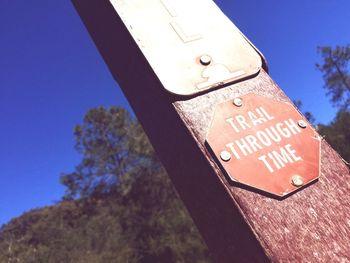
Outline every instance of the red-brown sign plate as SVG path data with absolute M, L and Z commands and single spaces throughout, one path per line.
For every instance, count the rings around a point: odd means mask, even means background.
M 320 137 L 300 113 L 291 104 L 274 100 L 253 94 L 248 94 L 240 98 L 222 103 L 217 106 L 206 140 L 213 153 L 231 180 L 278 196 L 284 196 L 315 180 L 319 177 L 320 163 Z

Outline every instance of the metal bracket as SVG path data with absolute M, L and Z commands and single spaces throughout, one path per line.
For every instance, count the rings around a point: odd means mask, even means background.
M 229 83 L 238 81 L 257 74 L 263 66 L 261 55 L 230 20 L 225 16 L 212 0 L 110 0 L 117 13 L 121 18 L 166 90 L 177 95 L 194 95 Z

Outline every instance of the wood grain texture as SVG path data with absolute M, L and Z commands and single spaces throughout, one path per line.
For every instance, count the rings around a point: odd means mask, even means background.
M 74 0 L 73 2 L 112 74 L 118 81 L 169 174 L 175 186 L 206 242 L 216 262 L 245 262 L 249 263 L 270 262 L 350 262 L 350 195 L 349 170 L 339 157 L 326 142 L 322 142 L 322 175 L 318 182 L 282 200 L 277 200 L 243 188 L 229 184 L 207 150 L 205 144 L 205 136 L 216 105 L 222 102 L 250 92 L 283 101 L 289 101 L 286 96 L 264 71 L 254 78 L 191 98 L 176 97 L 166 92 L 121 20 L 113 9 L 108 0 Z
M 321 148 L 321 178 L 314 184 L 282 200 L 278 200 L 268 197 L 230 185 L 208 152 L 204 144 L 207 131 L 216 105 L 220 103 L 251 92 L 282 101 L 290 101 L 287 97 L 265 72 L 261 72 L 258 77 L 188 100 L 175 102 L 176 108 L 181 117 L 190 129 L 193 136 L 210 163 L 233 200 L 237 204 L 247 223 L 252 229 L 270 259 L 275 262 L 350 262 L 350 180 L 349 170 L 337 153 L 323 140 Z

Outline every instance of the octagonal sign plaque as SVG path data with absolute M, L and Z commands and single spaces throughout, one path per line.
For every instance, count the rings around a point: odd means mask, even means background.
M 220 165 L 232 181 L 281 197 L 285 196 L 314 181 L 319 177 L 320 167 L 320 137 L 303 116 L 296 110 L 292 104 L 271 99 L 250 93 L 242 97 L 219 104 L 216 109 L 207 135 L 206 142 Z

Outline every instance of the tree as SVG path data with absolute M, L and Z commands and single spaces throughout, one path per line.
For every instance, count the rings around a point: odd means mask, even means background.
M 83 198 L 104 198 L 108 196 L 113 196 L 114 200 L 119 203 L 123 210 L 116 218 L 124 229 L 123 234 L 128 238 L 129 246 L 132 247 L 133 255 L 140 262 L 208 262 L 208 252 L 185 208 L 179 199 L 164 169 L 156 157 L 154 151 L 137 120 L 130 115 L 127 111 L 121 108 L 113 107 L 106 109 L 102 107 L 90 110 L 85 116 L 83 124 L 77 125 L 75 129 L 76 143 L 76 148 L 83 156 L 82 160 L 73 173 L 65 174 L 60 178 L 67 188 L 66 199 Z
M 326 140 L 338 151 L 347 162 L 350 162 L 350 115 L 349 111 L 350 101 L 350 76 L 349 72 L 350 50 L 350 45 L 345 46 L 338 46 L 334 48 L 328 47 L 320 47 L 319 50 L 323 59 L 323 64 L 316 64 L 317 68 L 322 72 L 325 83 L 324 87 L 327 91 L 327 94 L 331 96 L 331 100 L 334 105 L 340 108 L 334 120 L 328 125 L 319 124 L 318 127 L 321 134 L 325 136 Z
M 312 124 L 314 124 L 316 120 L 311 112 L 307 111 L 306 111 L 302 113 L 304 114 L 304 115 L 307 120 Z M 303 105 L 302 101 L 300 100 L 293 100 L 293 102 L 298 109 L 301 110 L 301 109 Z
M 318 127 L 320 134 L 324 135 L 326 140 L 331 144 L 338 153 L 340 153 L 343 158 L 349 163 L 350 161 L 350 148 L 349 144 L 350 140 L 350 112 L 342 110 L 340 110 L 337 114 L 335 118 L 329 125 L 325 125 L 319 124 Z
M 150 169 L 155 172 L 162 168 L 155 156 L 154 152 L 140 125 L 125 109 L 114 107 L 107 109 L 100 107 L 88 111 L 84 118 L 83 124 L 76 126 L 74 132 L 76 139 L 75 149 L 82 155 L 82 160 L 76 167 L 75 172 L 61 175 L 61 182 L 67 187 L 65 198 L 70 199 L 80 197 L 86 197 L 106 193 L 117 190 L 127 190 L 131 182 L 137 179 L 140 170 L 146 169 Z
M 54 206 L 31 211 L 18 218 L 14 219 L 0 229 L 0 262 L 76 262 L 93 263 L 116 262 L 170 262 L 210 262 L 208 251 L 193 223 L 156 156 L 139 123 L 125 109 L 114 107 L 107 109 L 101 107 L 87 111 L 83 123 L 75 127 L 76 148 L 82 155 L 82 160 L 77 166 L 74 172 L 61 175 L 61 179 L 67 189 L 64 201 Z
M 348 110 L 350 103 L 350 79 L 349 70 L 350 50 L 350 46 L 349 45 L 345 46 L 337 46 L 334 48 L 328 47 L 319 47 L 318 49 L 323 59 L 323 64 L 316 64 L 317 68 L 322 72 L 325 83 L 324 87 L 327 91 L 327 95 L 331 95 L 331 100 L 334 105 L 339 107 L 343 110 Z

